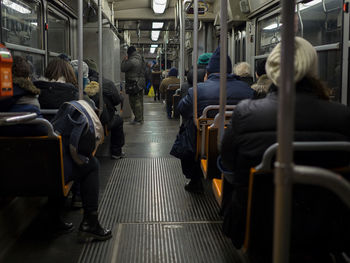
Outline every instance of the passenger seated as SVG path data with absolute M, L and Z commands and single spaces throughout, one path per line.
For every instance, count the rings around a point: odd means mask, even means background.
M 197 83 L 205 81 L 204 80 L 204 79 L 206 72 L 206 66 L 207 66 L 212 55 L 212 53 L 203 53 L 205 54 L 201 54 L 198 58 L 197 65 L 198 69 L 197 76 Z M 187 76 L 187 83 L 186 83 L 181 86 L 180 95 L 181 93 L 181 98 L 185 97 L 188 93 L 188 89 L 192 87 L 193 87 L 193 66 L 188 73 Z
M 276 135 L 277 125 L 278 100 L 277 95 L 279 87 L 280 77 L 281 44 L 278 44 L 272 51 L 267 60 L 266 65 L 267 76 L 272 80 L 271 92 L 264 98 L 257 100 L 244 100 L 238 104 L 232 116 L 232 124 L 225 131 L 221 146 L 221 154 L 224 167 L 229 168 L 234 174 L 224 177 L 233 187 L 232 192 L 228 194 L 224 193 L 223 205 L 224 223 L 224 233 L 233 239 L 244 233 L 236 233 L 237 228 L 244 231 L 247 197 L 247 190 L 250 168 L 256 166 L 261 162 L 263 154 L 268 147 L 277 141 Z M 295 106 L 295 128 L 294 141 L 350 141 L 350 109 L 342 104 L 329 101 L 329 94 L 317 77 L 317 53 L 309 42 L 299 37 L 295 37 L 295 45 L 294 78 L 296 95 Z
M 38 99 L 40 93 L 40 89 L 36 88 L 31 81 L 30 77 L 31 73 L 31 69 L 29 64 L 23 57 L 19 56 L 14 56 L 13 59 L 12 69 L 13 87 L 13 97 L 6 97 L 0 100 L 0 112 L 31 112 L 36 113 L 41 118 L 40 105 Z M 10 126 L 0 127 L 0 134 L 3 136 L 26 136 L 47 135 L 47 129 L 40 125 L 16 125 L 14 126 Z
M 124 158 L 125 154 L 122 150 L 125 142 L 125 137 L 123 129 L 123 120 L 118 113 L 116 107 L 118 105 L 123 101 L 123 98 L 113 82 L 109 79 L 103 78 L 102 82 L 103 86 L 103 102 L 104 104 L 103 111 L 100 117 L 102 124 L 107 126 L 107 127 L 111 132 L 111 137 L 110 150 L 111 158 L 116 159 Z M 88 77 L 91 82 L 85 87 L 85 91 L 90 98 L 94 101 L 97 107 L 99 107 L 99 82 L 98 84 L 99 74 L 98 69 L 96 63 L 90 59 L 86 59 L 85 61 L 89 67 L 89 72 Z
M 39 80 L 34 82 L 34 85 L 41 90 L 39 98 L 40 105 L 42 109 L 57 109 L 65 102 L 74 100 L 78 100 L 79 96 L 78 83 L 74 71 L 72 67 L 69 63 L 62 59 L 58 58 L 54 58 L 54 59 L 50 61 L 46 69 L 45 70 L 44 77 L 39 78 Z
M 272 82 L 268 77 L 265 70 L 266 59 L 261 59 L 263 60 L 259 60 L 257 63 L 255 74 L 256 78 L 257 78 L 257 82 L 250 87 L 255 90 L 254 98 L 258 99 L 261 98 L 265 97 L 268 92 Z
M 251 74 L 251 66 L 246 62 L 240 62 L 235 65 L 233 69 L 235 75 L 239 76 L 241 80 L 245 82 L 250 86 L 253 84 L 253 78 Z
M 172 68 L 171 68 L 168 74 L 168 77 L 162 80 L 161 84 L 160 85 L 160 92 L 162 99 L 166 98 L 166 93 L 169 85 L 172 84 L 180 84 L 180 80 L 177 78 L 178 74 L 178 70 L 174 67 Z M 172 104 L 170 103 L 168 103 L 166 104 L 167 108 L 167 114 L 168 118 L 171 118 L 171 108 Z
M 178 109 L 183 118 L 183 124 L 178 135 L 171 151 L 171 154 L 181 160 L 183 174 L 191 181 L 185 185 L 185 190 L 192 192 L 202 192 L 202 185 L 201 181 L 202 173 L 199 161 L 195 161 L 196 145 L 196 128 L 193 122 L 193 89 L 190 88 L 187 96 L 182 99 L 178 105 Z M 204 83 L 198 83 L 198 95 L 197 99 L 198 103 L 198 117 L 201 115 L 205 107 L 209 105 L 218 105 L 220 100 L 220 47 L 218 47 L 211 57 L 207 67 L 207 71 Z M 253 91 L 248 84 L 238 79 L 235 75 L 231 74 L 232 70 L 232 66 L 230 58 L 227 55 L 227 105 L 236 105 L 241 99 L 251 98 L 253 95 Z

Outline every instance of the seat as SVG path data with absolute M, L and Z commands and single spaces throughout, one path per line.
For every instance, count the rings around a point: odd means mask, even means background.
M 59 196 L 57 197 L 67 196 L 73 182 L 65 183 L 63 161 L 62 138 L 54 132 L 51 123 L 44 119 L 36 118 L 36 114 L 26 114 L 20 115 L 0 114 L 0 125 L 33 124 L 45 125 L 48 131 L 47 136 L 24 136 L 18 137 L 0 136 L 0 170 L 0 196 Z
M 174 102 L 173 97 L 175 94 L 176 90 L 180 88 L 180 84 L 169 84 L 166 91 L 166 104 L 167 110 L 171 112 L 171 114 L 175 119 L 174 114 Z

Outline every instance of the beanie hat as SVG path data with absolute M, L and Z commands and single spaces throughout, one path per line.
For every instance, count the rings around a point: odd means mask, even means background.
M 70 62 L 71 60 L 68 56 L 67 54 L 63 53 L 62 53 L 58 55 L 58 57 L 66 61 L 66 62 Z
M 202 65 L 206 65 L 208 64 L 210 59 L 212 55 L 212 53 L 204 53 L 202 54 L 198 57 L 197 64 Z
M 134 46 L 131 46 L 127 49 L 127 53 L 129 57 L 134 51 L 135 53 L 136 49 Z
M 206 68 L 208 73 L 219 73 L 220 71 L 220 45 L 215 51 L 211 57 L 208 64 Z M 229 56 L 227 56 L 227 73 L 231 73 L 232 71 L 232 64 Z
M 89 68 L 87 64 L 87 62 L 86 64 L 83 60 L 83 76 L 84 78 L 88 78 Z M 79 61 L 78 60 L 74 60 L 70 62 L 70 63 L 73 68 L 75 72 L 78 72 L 78 65 Z
M 85 59 L 84 62 L 88 65 L 89 69 L 93 70 L 97 72 L 98 72 L 98 68 L 96 62 L 92 59 Z
M 295 83 L 299 81 L 307 75 L 312 76 L 317 76 L 317 54 L 314 48 L 309 42 L 304 39 L 299 37 L 295 37 L 295 41 L 294 70 L 294 81 Z M 281 43 L 279 43 L 272 51 L 268 58 L 265 66 L 267 75 L 272 81 L 277 86 L 280 78 L 281 54 Z
M 173 76 L 177 77 L 178 73 L 178 70 L 174 67 L 172 68 L 171 68 L 168 74 L 168 76 Z

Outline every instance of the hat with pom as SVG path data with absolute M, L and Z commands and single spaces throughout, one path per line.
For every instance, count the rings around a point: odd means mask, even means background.
M 306 76 L 317 76 L 317 55 L 316 51 L 312 45 L 308 41 L 304 39 L 299 37 L 295 37 L 295 44 L 294 67 L 294 81 L 295 83 L 299 81 Z M 281 67 L 281 43 L 279 43 L 272 51 L 267 60 L 265 67 L 267 75 L 272 81 L 276 85 L 278 85 L 280 77 Z

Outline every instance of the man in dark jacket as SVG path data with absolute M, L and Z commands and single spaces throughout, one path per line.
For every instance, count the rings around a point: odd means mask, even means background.
M 125 142 L 125 137 L 123 129 L 123 120 L 117 112 L 116 107 L 118 105 L 123 101 L 123 98 L 114 84 L 110 79 L 103 78 L 102 82 L 103 94 L 103 102 L 104 104 L 103 111 L 100 117 L 101 123 L 108 128 L 111 132 L 111 143 L 110 147 L 111 157 L 114 159 L 119 159 L 125 156 L 123 152 L 122 148 Z M 99 107 L 99 87 L 98 83 L 99 75 L 96 63 L 90 59 L 85 60 L 89 67 L 89 78 L 91 82 L 86 86 L 85 90 L 84 90 L 95 103 L 96 106 Z
M 153 67 L 151 77 L 151 84 L 153 85 L 154 93 L 154 101 L 156 101 L 158 99 L 160 102 L 160 93 L 159 89 L 161 81 L 161 76 L 162 72 L 161 72 L 158 64 L 155 64 Z
M 143 91 L 145 86 L 144 65 L 143 60 L 140 54 L 136 50 L 135 46 L 130 46 L 127 51 L 128 56 L 124 58 L 121 64 L 121 72 L 125 72 L 126 87 L 126 91 L 129 95 L 130 106 L 131 106 L 135 119 L 130 124 L 143 124 Z M 128 91 L 128 87 L 134 87 L 132 91 Z
M 185 185 L 185 190 L 193 192 L 201 191 L 202 187 L 201 181 L 202 173 L 200 167 L 199 161 L 195 161 L 195 157 L 196 129 L 193 122 L 193 89 L 189 88 L 188 95 L 181 100 L 178 106 L 179 111 L 185 121 L 183 130 L 187 133 L 186 139 L 191 136 L 189 147 L 193 149 L 179 149 L 176 141 L 174 145 L 171 154 L 181 159 L 182 169 L 186 178 L 190 179 L 189 183 Z M 220 47 L 218 47 L 210 59 L 207 69 L 207 74 L 204 83 L 198 83 L 198 105 L 198 117 L 201 115 L 205 107 L 209 105 L 218 105 L 220 100 Z M 232 70 L 231 58 L 227 57 L 227 84 L 227 104 L 232 105 L 237 104 L 240 100 L 253 97 L 253 91 L 248 84 L 237 79 L 235 75 L 230 74 Z

